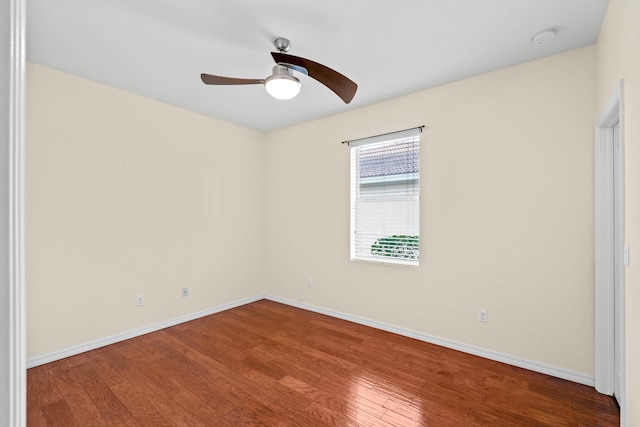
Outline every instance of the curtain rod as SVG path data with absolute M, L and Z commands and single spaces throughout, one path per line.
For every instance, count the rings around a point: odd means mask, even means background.
M 372 136 L 350 140 L 346 140 L 341 142 L 343 144 L 350 144 L 351 142 L 369 139 L 374 138 L 384 137 L 390 135 L 392 135 L 398 133 L 419 129 L 421 133 L 422 131 L 426 126 L 424 125 L 420 125 L 422 126 L 411 127 L 413 128 L 408 128 L 403 130 L 390 132 Z

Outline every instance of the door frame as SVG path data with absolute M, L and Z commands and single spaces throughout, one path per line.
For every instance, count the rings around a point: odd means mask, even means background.
M 624 280 L 625 266 L 619 261 L 616 265 L 614 253 L 614 223 L 619 223 L 620 242 L 624 242 L 624 148 L 623 81 L 621 80 L 615 89 L 613 94 L 597 120 L 595 128 L 595 301 L 595 387 L 598 392 L 612 396 L 615 388 L 615 355 L 617 350 L 620 356 L 620 396 L 616 396 L 620 405 L 622 419 L 624 419 L 625 396 L 625 291 Z M 620 153 L 618 157 L 614 159 L 613 138 L 613 126 L 619 122 Z M 619 278 L 621 304 L 619 312 L 615 312 L 614 307 L 615 300 L 614 279 L 616 274 Z M 620 332 L 620 342 L 615 341 L 615 316 L 619 316 Z M 615 169 L 621 185 L 614 189 L 614 161 L 618 167 Z M 615 191 L 619 194 L 618 213 L 614 215 Z
M 8 321 L 8 332 L 5 342 L 5 335 L 0 343 L 1 355 L 0 374 L 6 381 L 0 392 L 0 424 L 15 427 L 26 425 L 26 367 L 25 344 L 26 331 L 25 312 L 25 258 L 24 245 L 25 231 L 24 227 L 25 215 L 25 96 L 26 76 L 25 69 L 26 47 L 26 0 L 11 0 L 1 6 L 0 19 L 5 26 L 2 32 L 0 83 L 3 87 L 1 92 L 8 95 L 0 107 L 2 139 L 1 143 L 7 145 L 0 150 L 2 197 L 0 201 L 0 214 L 7 236 L 0 245 L 0 252 L 3 256 L 0 282 L 9 289 L 1 291 L 8 296 L 7 300 L 0 302 L 0 313 L 4 319 Z

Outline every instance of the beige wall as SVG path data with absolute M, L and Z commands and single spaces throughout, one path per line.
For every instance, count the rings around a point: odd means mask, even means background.
M 33 357 L 267 291 L 271 294 L 590 375 L 593 369 L 593 122 L 595 91 L 595 50 L 593 46 L 417 93 L 264 135 L 32 64 L 28 67 L 27 164 L 28 357 Z M 423 134 L 421 215 L 422 261 L 418 269 L 349 261 L 349 152 L 341 141 L 423 124 L 429 126 Z M 477 322 L 477 308 L 489 309 L 489 324 Z M 136 294 L 146 295 L 145 308 L 134 307 Z M 192 297 L 180 299 L 180 287 L 189 286 Z M 314 288 L 305 287 L 307 278 L 313 278 Z
M 268 293 L 286 298 L 578 372 L 593 376 L 594 352 L 593 116 L 595 93 L 595 50 L 593 46 L 432 89 L 268 134 L 266 157 Z M 421 265 L 417 268 L 349 262 L 349 150 L 340 141 L 427 124 L 421 140 Z M 489 323 L 477 322 L 477 308 L 488 308 Z M 313 288 L 306 287 L 306 278 L 313 278 Z
M 263 136 L 259 133 L 29 63 L 27 71 L 27 255 L 27 339 L 29 358 L 255 295 L 262 280 L 262 242 L 264 223 L 262 216 Z M 145 306 L 137 309 L 134 297 L 145 294 Z M 190 297 L 181 299 L 181 287 L 189 286 Z
M 628 426 L 640 426 L 640 340 L 639 330 L 640 318 L 640 121 L 640 2 L 636 0 L 611 0 L 602 26 L 597 45 L 597 92 L 596 115 L 600 115 L 619 80 L 624 80 L 623 105 L 623 126 L 625 182 L 625 240 L 631 249 L 631 262 L 625 273 L 626 297 L 625 311 L 626 315 L 626 402 Z

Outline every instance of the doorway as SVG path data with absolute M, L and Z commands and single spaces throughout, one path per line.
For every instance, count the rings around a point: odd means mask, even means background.
M 624 157 L 622 101 L 623 82 L 620 82 L 596 124 L 595 144 L 595 334 L 595 387 L 601 393 L 614 396 L 620 405 L 622 418 L 624 418 L 625 344 L 625 334 L 624 309 L 625 305 L 624 278 L 627 250 L 624 244 Z

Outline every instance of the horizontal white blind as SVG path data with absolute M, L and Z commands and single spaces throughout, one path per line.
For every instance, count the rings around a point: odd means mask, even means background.
M 419 261 L 419 132 L 391 134 L 382 139 L 378 137 L 372 142 L 350 145 L 351 157 L 351 259 L 418 265 Z

